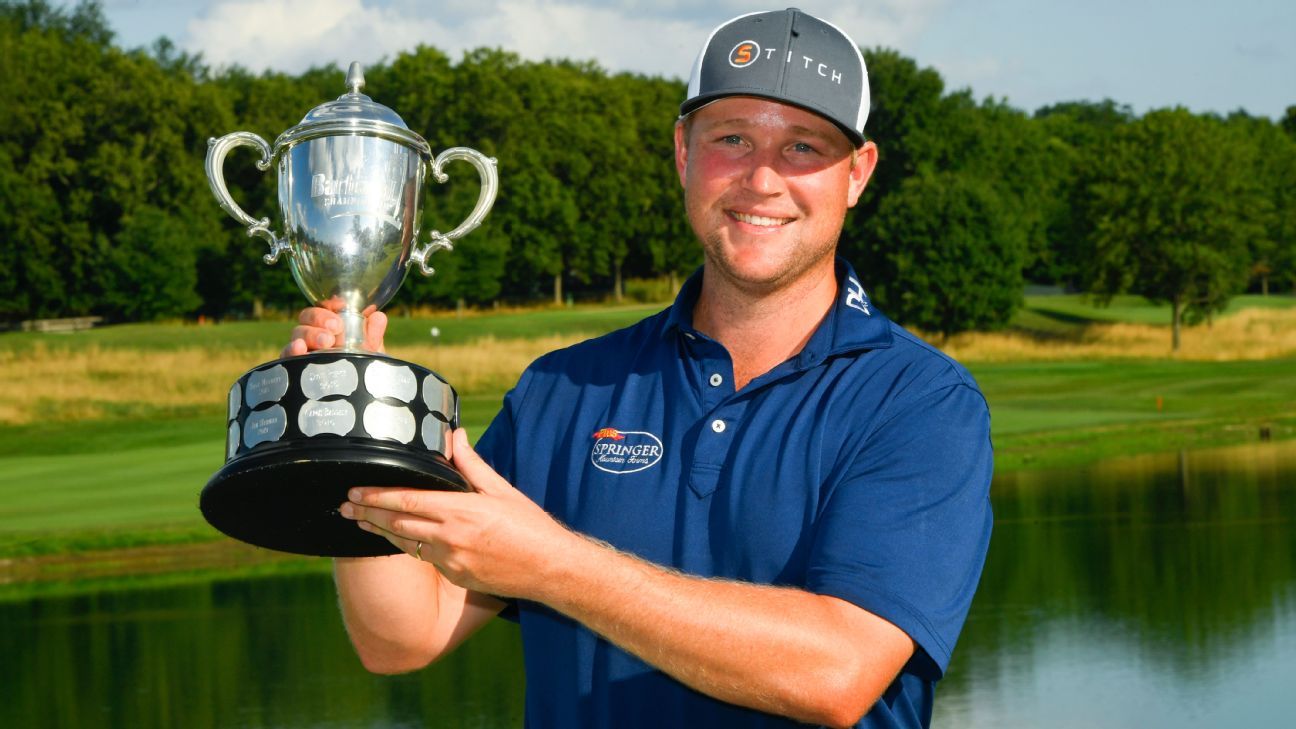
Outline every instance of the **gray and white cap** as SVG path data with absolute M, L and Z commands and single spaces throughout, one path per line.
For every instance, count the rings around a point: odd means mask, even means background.
M 838 126 L 856 146 L 864 142 L 863 129 L 871 105 L 867 74 L 862 54 L 853 40 L 836 26 L 794 8 L 785 10 L 751 13 L 736 17 L 718 26 L 711 34 L 693 66 L 686 99 L 679 109 L 682 117 L 720 98 L 737 95 L 763 97 L 792 104 L 821 115 Z

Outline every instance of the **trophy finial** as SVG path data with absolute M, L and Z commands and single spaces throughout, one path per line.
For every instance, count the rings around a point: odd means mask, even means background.
M 358 94 L 363 90 L 365 83 L 362 67 L 359 62 L 351 62 L 346 78 L 346 84 L 352 94 Z

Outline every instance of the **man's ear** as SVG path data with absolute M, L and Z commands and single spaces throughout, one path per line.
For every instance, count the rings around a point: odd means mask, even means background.
M 675 152 L 675 162 L 681 186 L 684 186 L 688 155 L 688 151 L 685 126 L 682 120 L 676 122 L 674 130 Z
M 848 207 L 853 207 L 857 202 L 873 173 L 878 162 L 879 153 L 876 144 L 871 141 L 867 141 L 856 151 L 857 159 L 850 172 L 850 180 L 848 192 Z

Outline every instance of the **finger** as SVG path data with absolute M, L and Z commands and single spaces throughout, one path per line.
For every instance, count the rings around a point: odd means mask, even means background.
M 332 310 L 320 306 L 304 308 L 299 314 L 298 322 L 303 325 L 320 329 L 336 334 L 341 334 L 344 328 L 340 316 Z
M 357 521 L 357 526 L 367 532 L 375 534 L 384 538 L 401 552 L 410 557 L 422 561 L 426 561 L 428 549 L 421 541 L 401 536 L 385 530 L 369 521 Z
M 332 347 L 336 341 L 336 336 L 325 329 L 306 325 L 297 325 L 292 332 L 292 339 L 302 341 L 307 351 Z
M 281 357 L 285 358 L 303 355 L 307 353 L 308 349 L 304 339 L 294 338 L 284 348 L 281 352 Z
M 515 489 L 477 454 L 471 446 L 465 429 L 459 428 L 452 433 L 453 449 L 453 464 L 477 491 L 488 494 L 497 494 L 515 491 Z
M 422 525 L 429 522 L 439 522 L 448 505 L 440 502 L 447 496 L 463 494 L 397 487 L 354 487 L 348 490 L 347 500 L 338 511 L 346 518 L 369 521 L 377 524 L 385 529 L 404 535 L 411 523 Z
M 384 336 L 388 321 L 386 314 L 380 311 L 376 311 L 368 315 L 366 322 L 365 346 L 372 351 L 381 353 L 385 351 L 384 344 Z

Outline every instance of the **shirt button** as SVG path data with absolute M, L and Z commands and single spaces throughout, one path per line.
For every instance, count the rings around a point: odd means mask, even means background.
M 717 373 L 715 373 L 710 376 L 709 381 L 710 385 L 714 387 L 720 386 L 723 382 L 723 376 Z
M 712 422 L 711 427 L 715 433 L 723 433 L 726 427 L 725 421 L 717 419 Z

